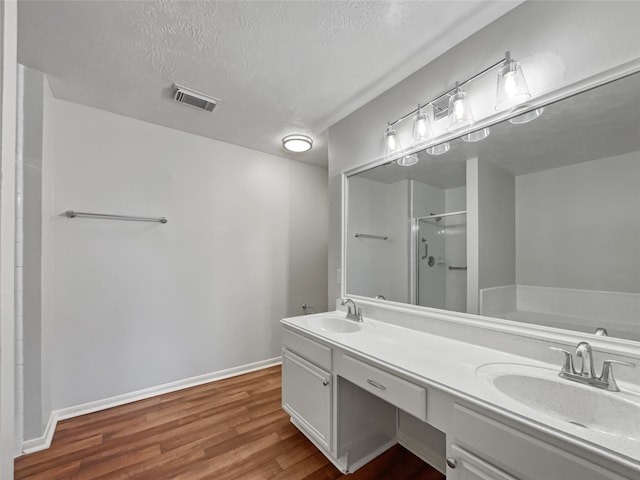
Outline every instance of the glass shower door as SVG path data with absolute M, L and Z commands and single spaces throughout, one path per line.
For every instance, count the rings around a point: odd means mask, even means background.
M 466 312 L 466 212 L 454 212 L 447 214 L 443 214 L 439 216 L 435 214 L 422 218 L 416 219 L 416 243 L 415 250 L 416 288 L 415 299 L 417 305 L 463 312 Z

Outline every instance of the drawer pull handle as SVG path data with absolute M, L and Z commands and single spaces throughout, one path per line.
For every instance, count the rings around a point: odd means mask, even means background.
M 457 462 L 456 458 L 452 457 L 448 457 L 446 460 L 447 466 L 452 469 L 455 469 L 457 466 Z
M 329 380 L 323 380 L 323 386 L 325 386 L 329 385 Z
M 386 390 L 386 387 L 383 385 L 373 380 L 369 379 L 367 379 L 367 383 L 376 388 L 382 390 Z

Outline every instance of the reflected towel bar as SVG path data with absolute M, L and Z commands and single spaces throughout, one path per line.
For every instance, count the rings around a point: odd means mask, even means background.
M 460 266 L 462 267 L 454 266 L 448 266 L 448 269 L 451 270 L 467 270 L 467 266 Z
M 375 239 L 386 240 L 390 237 L 386 236 L 372 235 L 367 234 L 355 233 L 355 238 L 366 238 Z
M 438 220 L 445 217 L 453 216 L 458 215 L 462 215 L 467 213 L 466 209 L 465 211 L 458 211 L 446 213 L 442 213 L 436 214 L 431 213 L 430 215 L 422 217 L 418 217 L 417 220 L 437 219 Z
M 64 215 L 69 218 L 82 217 L 103 219 L 120 220 L 135 221 L 152 222 L 167 223 L 168 221 L 166 217 L 142 217 L 121 215 L 109 214 L 103 214 L 84 212 L 79 212 L 71 210 L 67 210 Z

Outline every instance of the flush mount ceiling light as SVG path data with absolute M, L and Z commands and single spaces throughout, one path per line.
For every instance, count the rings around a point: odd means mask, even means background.
M 504 62 L 498 71 L 498 78 L 495 110 L 503 110 L 511 108 L 528 100 L 531 96 L 523 73 L 519 62 L 512 59 L 508 50 L 505 54 L 505 58 Z
M 286 136 L 282 138 L 282 144 L 284 149 L 291 152 L 296 153 L 301 153 L 309 151 L 313 145 L 313 141 L 311 137 L 305 135 L 299 134 L 292 134 Z

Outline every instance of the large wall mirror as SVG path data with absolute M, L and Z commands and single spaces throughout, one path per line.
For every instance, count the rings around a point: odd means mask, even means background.
M 489 135 L 480 141 L 451 140 L 445 153 L 431 149 L 418 152 L 418 163 L 404 167 L 393 161 L 347 177 L 345 293 L 392 301 L 590 333 L 604 327 L 611 337 L 640 341 L 640 73 L 635 73 L 544 106 L 535 116 L 512 118 L 490 126 Z

